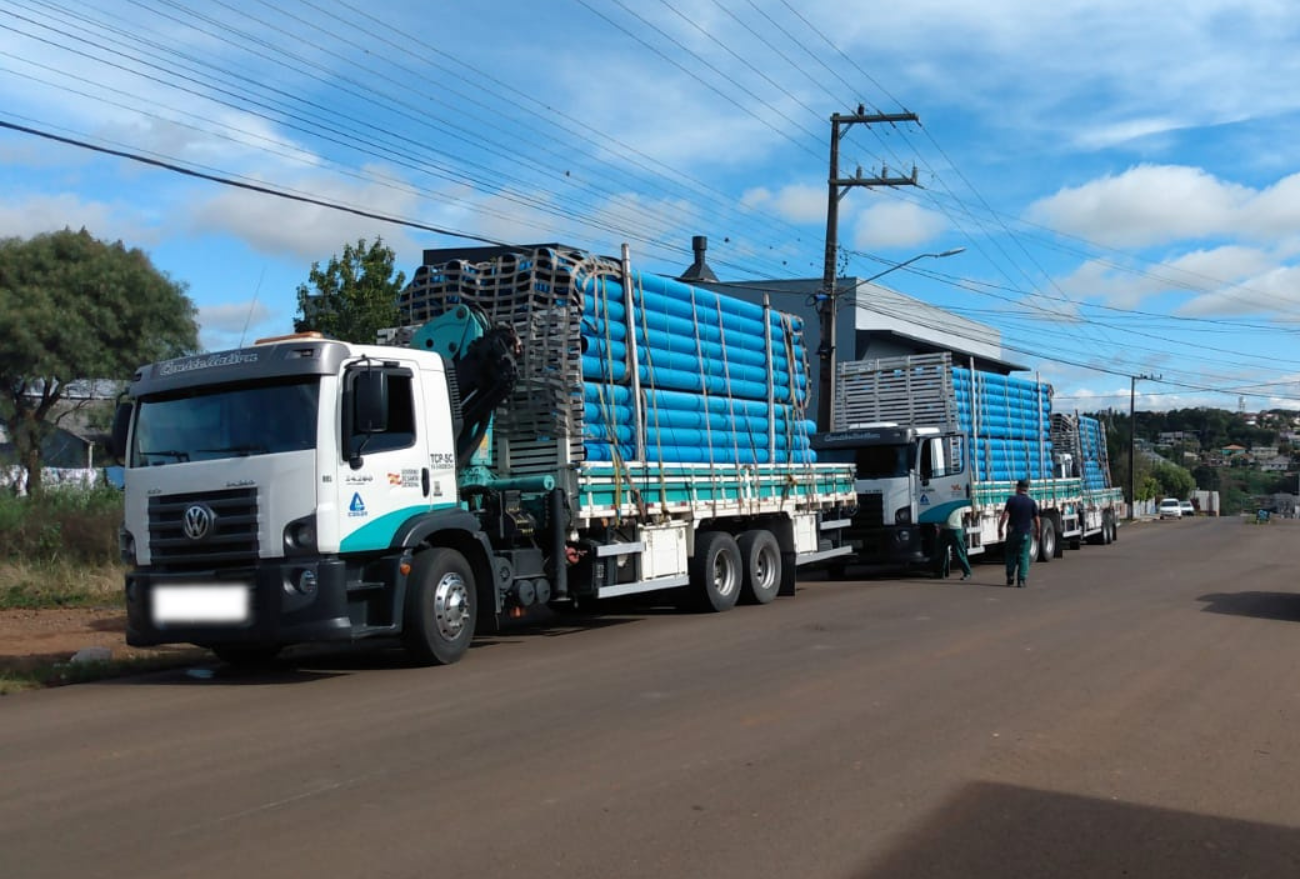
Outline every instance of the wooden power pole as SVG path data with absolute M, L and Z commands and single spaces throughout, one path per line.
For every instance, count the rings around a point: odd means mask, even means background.
M 863 177 L 860 167 L 854 177 L 841 179 L 839 175 L 839 145 L 841 137 L 855 124 L 911 122 L 919 120 L 913 113 L 889 114 L 866 114 L 863 106 L 859 105 L 855 114 L 832 114 L 831 121 L 829 188 L 823 284 L 817 303 L 820 319 L 820 329 L 817 425 L 818 432 L 830 430 L 835 366 L 836 314 L 839 306 L 837 285 L 838 213 L 839 202 L 850 187 L 861 186 L 867 187 L 917 185 L 917 172 L 915 165 L 910 176 L 889 176 L 887 168 L 883 164 L 879 176 Z

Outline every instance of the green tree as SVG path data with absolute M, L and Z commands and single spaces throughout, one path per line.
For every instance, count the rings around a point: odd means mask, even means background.
M 41 443 L 52 429 L 52 420 L 72 381 L 127 380 L 140 364 L 193 352 L 198 348 L 195 306 L 185 293 L 186 287 L 155 267 L 143 251 L 97 240 L 84 229 L 76 232 L 67 229 L 26 239 L 0 239 L 0 328 L 0 392 L 3 396 L 0 413 L 27 476 L 28 492 L 41 493 Z
M 364 238 L 344 246 L 342 257 L 334 256 L 323 270 L 318 262 L 312 264 L 308 284 L 300 284 L 297 290 L 298 313 L 293 325 L 296 332 L 317 331 L 339 340 L 361 343 L 374 343 L 380 329 L 397 326 L 401 316 L 396 302 L 405 282 L 405 275 L 399 271 L 394 278 L 395 253 L 378 238 L 368 247 Z
M 1159 485 L 1161 496 L 1183 499 L 1188 498 L 1196 486 L 1191 473 L 1184 468 L 1168 464 L 1159 464 L 1152 470 L 1152 476 Z
M 1144 501 L 1153 500 L 1161 493 L 1160 484 L 1154 475 L 1148 475 L 1137 486 L 1137 494 L 1138 500 Z

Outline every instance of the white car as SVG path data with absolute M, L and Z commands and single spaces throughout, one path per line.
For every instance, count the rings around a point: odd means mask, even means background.
M 1183 512 L 1181 502 L 1175 498 L 1166 498 L 1160 501 L 1158 508 L 1158 514 L 1160 519 L 1172 518 L 1177 519 L 1181 519 Z
M 1180 502 L 1181 504 L 1181 512 L 1183 517 L 1194 517 L 1196 513 L 1194 506 L 1190 500 L 1184 500 Z

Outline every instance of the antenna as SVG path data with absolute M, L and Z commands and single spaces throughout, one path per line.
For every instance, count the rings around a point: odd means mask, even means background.
M 238 348 L 244 347 L 244 341 L 256 304 L 260 290 L 265 274 L 265 263 L 262 268 L 252 301 L 250 303 L 249 309 L 241 335 Z

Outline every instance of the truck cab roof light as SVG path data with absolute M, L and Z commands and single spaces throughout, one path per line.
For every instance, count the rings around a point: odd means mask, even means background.
M 324 339 L 324 335 L 318 331 L 310 331 L 308 332 L 296 333 L 263 338 L 255 340 L 254 345 L 261 345 L 300 340 L 320 340 Z

